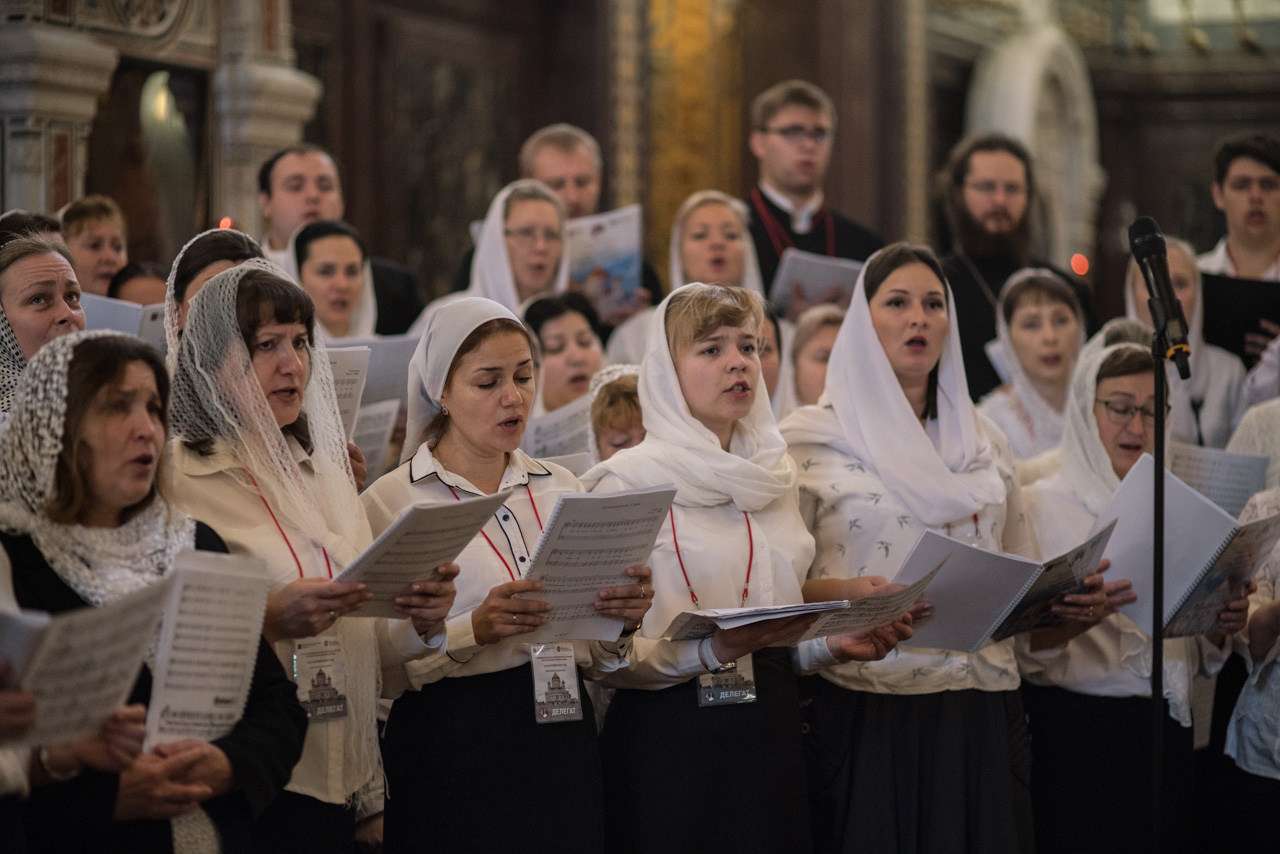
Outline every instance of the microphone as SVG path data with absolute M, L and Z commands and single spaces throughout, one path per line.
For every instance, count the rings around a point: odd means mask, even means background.
M 1190 351 L 1187 336 L 1187 323 L 1180 303 L 1174 295 L 1167 264 L 1166 243 L 1157 223 L 1151 216 L 1141 216 L 1129 225 L 1129 239 L 1132 254 L 1139 267 L 1145 281 L 1149 296 L 1148 303 L 1156 334 L 1156 338 L 1166 350 L 1165 358 L 1175 363 L 1180 377 L 1185 380 L 1190 377 L 1189 355 Z

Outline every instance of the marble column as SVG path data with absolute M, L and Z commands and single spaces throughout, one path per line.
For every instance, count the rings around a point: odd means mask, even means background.
M 87 161 L 87 139 L 100 96 L 106 92 L 119 57 L 117 50 L 100 44 L 88 34 L 46 24 L 14 22 L 0 27 L 0 211 L 16 208 L 51 214 L 83 193 Z

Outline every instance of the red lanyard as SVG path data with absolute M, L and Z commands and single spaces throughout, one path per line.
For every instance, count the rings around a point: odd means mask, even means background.
M 482 529 L 481 534 L 507 571 L 510 578 L 514 581 L 516 577 L 511 567 L 486 533 Z M 527 483 L 526 482 L 525 488 L 532 507 L 541 533 L 543 527 L 537 507 Z M 453 487 L 445 484 L 458 502 L 462 500 Z
M 259 496 L 285 542 L 295 563 L 301 578 L 305 577 L 302 565 L 291 543 L 257 483 L 255 478 L 250 474 L 251 481 L 258 492 Z M 326 563 L 326 568 L 331 581 L 333 577 L 331 565 L 327 554 L 327 550 L 321 547 Z
M 754 543 L 750 519 L 747 512 L 743 510 L 743 515 L 746 522 L 749 546 L 749 554 L 741 600 L 741 606 L 744 607 L 748 597 L 749 585 L 754 557 Z M 673 507 L 669 511 L 674 546 L 680 567 L 694 606 L 698 609 L 699 601 L 688 575 L 683 562 L 676 534 L 676 528 Z
M 763 223 L 777 255 L 781 256 L 784 248 L 795 248 L 795 243 L 786 230 L 766 207 L 763 196 L 758 188 L 753 188 L 752 193 L 752 202 Z M 823 222 L 827 257 L 835 257 L 835 241 L 833 217 L 829 209 L 825 205 L 814 215 L 821 217 Z

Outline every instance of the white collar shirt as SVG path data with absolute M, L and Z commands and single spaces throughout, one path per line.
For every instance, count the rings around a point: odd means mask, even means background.
M 1224 235 L 1211 251 L 1198 255 L 1197 265 L 1203 273 L 1233 277 L 1237 277 L 1236 268 L 1231 258 L 1227 244 L 1227 239 Z M 1258 279 L 1264 281 L 1280 281 L 1280 256 L 1270 266 Z
M 528 644 L 516 637 L 487 645 L 478 644 L 472 626 L 472 611 L 482 603 L 493 587 L 524 577 L 544 525 L 548 523 L 559 495 L 583 491 L 576 477 L 558 465 L 537 461 L 518 450 L 511 454 L 498 491 L 513 489 L 512 494 L 456 559 L 461 571 L 455 582 L 458 594 L 446 623 L 448 654 L 411 662 L 407 667 L 411 686 L 416 689 L 445 677 L 460 677 L 497 672 L 523 665 L 529 661 Z M 442 467 L 425 442 L 410 460 L 378 480 L 361 495 L 375 536 L 389 528 L 410 504 L 446 503 L 485 494 L 468 480 Z M 631 644 L 627 638 L 614 643 L 575 641 L 575 659 L 589 678 L 598 678 L 603 674 L 626 666 Z
M 823 207 L 824 195 L 821 190 L 816 191 L 803 205 L 797 207 L 784 195 L 772 188 L 762 180 L 759 184 L 760 190 L 770 201 L 787 212 L 791 217 L 791 228 L 797 234 L 807 234 L 813 229 L 813 217 Z

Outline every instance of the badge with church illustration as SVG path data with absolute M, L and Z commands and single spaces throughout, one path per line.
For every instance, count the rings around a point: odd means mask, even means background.
M 700 707 L 717 706 L 756 702 L 757 696 L 753 668 L 752 655 L 747 655 L 737 661 L 734 669 L 721 673 L 712 673 L 699 676 L 697 680 L 698 702 Z
M 337 635 L 327 633 L 316 637 L 296 640 L 293 658 L 293 677 L 297 687 L 298 699 L 308 714 L 310 723 L 339 719 L 347 716 L 346 677 L 341 650 L 341 642 Z
M 534 684 L 535 718 L 538 723 L 554 723 L 583 720 L 583 713 L 574 650 L 574 646 L 569 644 L 530 645 L 530 654 Z

